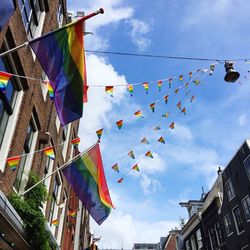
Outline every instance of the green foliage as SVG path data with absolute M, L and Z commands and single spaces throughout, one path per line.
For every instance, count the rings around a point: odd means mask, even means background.
M 47 197 L 47 193 L 46 188 L 44 184 L 39 184 L 25 195 L 23 198 L 14 193 L 10 195 L 9 199 L 11 203 L 24 222 L 24 226 L 26 231 L 28 240 L 33 249 L 40 250 L 45 250 L 56 249 L 50 239 L 50 234 L 45 228 L 46 219 L 44 217 L 41 211 L 42 203 L 46 201 Z M 28 188 L 32 186 L 39 181 L 38 177 L 31 173 L 27 187 Z

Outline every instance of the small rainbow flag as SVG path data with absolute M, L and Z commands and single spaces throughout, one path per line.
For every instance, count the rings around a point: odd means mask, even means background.
M 162 86 L 162 80 L 158 80 L 160 81 L 157 81 L 157 83 L 159 91 L 160 93 Z
M 52 221 L 52 223 L 54 226 L 58 226 L 59 225 L 59 221 L 60 220 L 56 219 Z
M 121 129 L 123 125 L 123 120 L 120 120 L 116 122 L 116 124 L 119 130 L 120 129 Z
M 181 102 L 179 101 L 176 106 L 180 109 L 181 109 Z
M 180 111 L 185 114 L 186 114 L 186 108 L 185 107 Z
M 116 164 L 112 166 L 112 169 L 119 173 L 119 167 L 117 163 Z
M 50 99 L 53 100 L 54 98 L 54 91 L 52 87 L 52 86 L 49 81 L 47 81 L 44 83 L 48 86 L 47 87 Z
M 180 89 L 178 88 L 176 89 L 175 90 L 175 94 L 177 94 L 178 93 Z
M 167 118 L 168 118 L 169 114 L 169 112 L 166 112 L 166 113 L 161 116 Z
M 165 95 L 167 96 L 164 96 L 165 103 L 167 104 L 168 102 L 169 95 Z
M 169 80 L 169 88 L 171 88 L 173 78 L 169 78 L 168 82 Z
M 195 96 L 192 96 L 190 101 L 193 102 L 195 98 Z
M 136 159 L 135 158 L 133 151 L 132 150 L 128 152 L 128 157 L 129 155 L 132 159 Z
M 152 151 L 149 151 L 144 155 L 151 158 L 153 158 L 153 156 L 151 152 Z
M 0 71 L 0 90 L 3 92 L 5 92 L 8 82 L 12 75 L 6 72 L 4 72 Z
M 183 75 L 180 75 L 179 78 L 180 81 L 184 80 L 183 79 Z
M 192 77 L 192 72 L 189 72 L 188 75 L 189 75 L 189 79 L 193 78 Z
M 153 128 L 155 129 L 153 130 L 157 131 L 161 129 L 159 126 L 157 126 Z
M 137 111 L 134 113 L 135 116 L 139 118 L 143 118 L 143 116 L 141 110 Z
M 78 137 L 76 138 L 71 140 L 71 143 L 75 148 L 79 146 L 78 145 L 80 144 L 80 138 Z
M 161 136 L 158 140 L 158 142 L 165 144 L 165 141 L 163 137 Z
M 16 157 L 11 157 L 6 160 L 6 161 L 8 165 L 13 171 L 16 170 L 17 165 L 18 165 L 21 158 L 21 156 L 14 156 Z
M 50 147 L 44 148 L 43 151 L 49 158 L 54 160 L 55 159 L 55 155 L 53 147 L 52 146 Z
M 175 122 L 172 122 L 169 127 L 169 128 L 174 129 L 175 124 L 173 123 Z
M 189 84 L 188 81 L 185 85 L 185 88 L 186 90 Z
M 197 85 L 199 85 L 200 81 L 198 80 L 194 80 L 193 83 Z
M 117 180 L 117 183 L 122 183 L 124 180 L 124 178 L 119 178 L 121 179 Z
M 132 84 L 128 84 L 128 90 L 131 96 L 132 96 L 133 90 L 133 85 Z
M 99 140 L 100 140 L 103 132 L 103 128 L 98 130 L 97 129 L 96 133 Z
M 146 94 L 148 94 L 148 90 L 149 86 L 148 82 L 146 82 L 142 84 L 146 92 Z
M 131 168 L 134 170 L 139 172 L 139 169 L 138 164 L 136 164 Z
M 74 218 L 76 217 L 77 211 L 75 210 L 71 211 L 70 210 L 68 214 L 70 214 L 68 215 Z
M 105 88 L 105 92 L 111 96 L 112 98 L 113 96 L 113 91 L 114 87 L 112 86 L 106 86 Z
M 149 144 L 148 140 L 147 140 L 145 136 L 141 141 L 141 143 L 145 144 Z
M 190 90 L 186 92 L 185 95 L 187 96 L 191 91 Z
M 153 113 L 155 112 L 155 103 L 152 103 L 149 105 Z

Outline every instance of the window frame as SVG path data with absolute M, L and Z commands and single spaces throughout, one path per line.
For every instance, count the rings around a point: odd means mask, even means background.
M 232 213 L 236 229 L 238 235 L 242 234 L 245 230 L 244 231 L 244 226 L 242 225 L 244 225 L 242 216 L 240 210 L 239 206 L 238 205 L 236 206 L 232 209 Z M 238 224 L 238 221 L 235 214 L 236 209 L 240 212 L 238 213 L 239 217 L 242 219 L 242 223 Z M 242 227 L 242 231 L 239 231 L 239 225 L 243 226 Z
M 250 196 L 248 195 L 244 197 L 241 202 L 242 204 L 242 208 L 245 216 L 246 222 L 249 222 L 250 220 Z M 244 201 L 247 200 L 247 198 L 249 202 L 246 204 L 247 206 L 246 210 L 243 204 Z M 247 219 L 246 212 L 245 211 L 248 210 L 248 217 Z
M 233 234 L 233 227 L 232 218 L 230 217 L 230 213 L 227 213 L 223 218 L 224 225 L 225 229 L 227 238 L 228 237 Z M 226 223 L 225 219 L 228 218 L 230 219 L 226 221 L 231 223 L 229 223 L 229 224 L 226 224 Z M 232 227 L 228 226 L 228 225 L 230 224 L 231 226 Z
M 250 153 L 245 159 L 243 162 L 244 168 L 246 172 L 249 182 L 250 180 Z M 249 165 L 248 163 L 249 161 Z
M 229 178 L 225 183 L 225 187 L 228 199 L 230 201 L 235 197 L 235 193 L 231 178 Z M 230 198 L 229 196 L 230 193 Z

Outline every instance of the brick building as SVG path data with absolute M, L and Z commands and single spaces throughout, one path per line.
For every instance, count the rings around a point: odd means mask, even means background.
M 76 137 L 78 133 L 79 121 L 75 121 L 62 128 L 55 107 L 48 94 L 47 86 L 41 81 L 47 79 L 31 49 L 28 46 L 0 58 L 0 71 L 8 72 L 13 74 L 28 77 L 26 78 L 12 76 L 8 83 L 5 93 L 0 90 L 0 220 L 0 248 L 7 249 L 26 249 L 30 248 L 20 217 L 13 208 L 6 197 L 13 192 L 20 194 L 25 190 L 31 171 L 42 178 L 47 176 L 79 152 L 69 142 Z M 83 249 L 89 245 L 89 215 L 70 187 L 61 173 L 58 172 L 44 181 L 50 198 L 42 208 L 47 221 L 47 226 L 59 248 L 64 249 Z M 9 20 L 0 32 L 0 47 L 1 53 L 24 43 L 31 39 L 38 37 L 59 27 L 66 23 L 67 14 L 66 7 L 66 0 L 13 0 L 14 11 Z M 5 163 L 8 157 L 23 155 L 15 171 L 14 171 Z M 53 146 L 55 151 L 55 160 L 50 160 L 41 150 L 49 146 Z M 71 210 L 78 211 L 75 218 L 68 215 Z M 51 223 L 55 219 L 59 219 L 59 225 L 55 226 Z

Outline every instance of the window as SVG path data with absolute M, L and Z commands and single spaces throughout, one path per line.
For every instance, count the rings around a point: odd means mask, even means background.
M 29 173 L 31 168 L 31 164 L 33 159 L 33 154 L 28 154 L 32 151 L 34 151 L 36 143 L 36 140 L 38 132 L 38 126 L 36 122 L 33 113 L 26 132 L 26 136 L 23 148 L 23 155 L 20 162 L 18 169 L 18 171 L 14 185 L 15 189 L 19 192 L 20 190 L 24 190 L 26 184 L 27 184 Z
M 247 197 L 242 200 L 242 205 L 245 216 L 247 222 L 250 221 L 250 201 L 249 194 Z
M 232 212 L 233 212 L 234 221 L 235 223 L 238 234 L 242 232 L 244 229 L 243 224 L 243 220 L 238 206 L 234 208 Z
M 192 250 L 197 250 L 196 245 L 196 240 L 194 235 L 192 235 L 191 238 L 191 242 Z
M 191 250 L 190 244 L 189 240 L 187 240 L 185 246 L 186 244 L 186 250 Z
M 58 6 L 57 9 L 57 16 L 58 26 L 59 28 L 62 27 L 63 21 L 63 7 L 61 3 L 61 1 L 60 1 Z
M 248 156 L 244 162 L 245 169 L 248 177 L 250 181 L 250 156 Z
M 67 153 L 68 149 L 70 136 L 71 124 L 69 124 L 63 127 L 62 138 L 63 145 L 62 146 L 62 152 L 64 160 L 66 160 Z
M 235 195 L 233 187 L 231 180 L 230 178 L 225 184 L 226 191 L 229 201 L 233 199 Z
M 233 231 L 233 227 L 230 215 L 228 213 L 224 218 L 225 229 L 226 231 L 227 236 L 229 236 Z
M 199 228 L 196 232 L 196 236 L 198 249 L 202 249 L 203 246 L 201 232 Z

